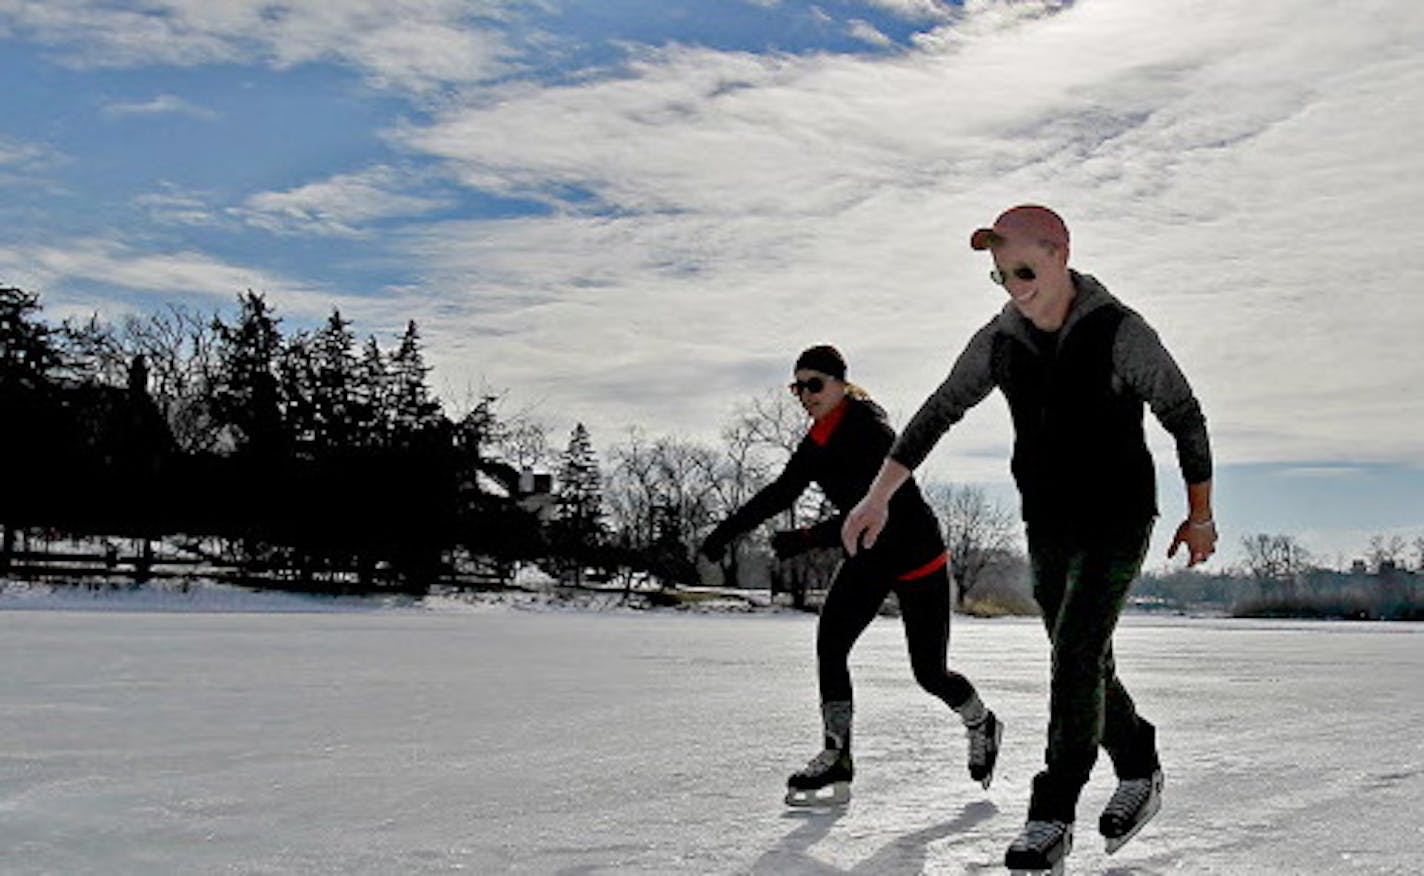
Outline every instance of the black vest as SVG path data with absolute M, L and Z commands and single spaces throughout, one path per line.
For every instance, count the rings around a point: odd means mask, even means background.
M 1143 428 L 1143 402 L 1138 397 L 1113 391 L 1113 348 L 1117 330 L 1127 312 L 1120 304 L 1099 307 L 1079 320 L 1065 336 L 1050 339 L 1050 348 L 1037 353 L 1023 340 L 1001 332 L 994 338 L 993 373 L 1009 404 L 1015 429 L 1012 470 L 1022 498 L 1022 513 L 1026 522 L 1094 528 L 1110 524 L 1142 524 L 1156 515 L 1155 475 Z

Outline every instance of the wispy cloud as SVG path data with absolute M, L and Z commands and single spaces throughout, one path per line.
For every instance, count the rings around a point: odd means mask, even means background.
M 50 147 L 33 142 L 0 136 L 0 186 L 27 186 L 35 184 L 37 174 L 65 160 Z
M 952 19 L 956 14 L 956 7 L 952 4 L 938 0 L 863 0 L 864 5 L 871 6 L 912 21 L 931 21 Z
M 236 265 L 196 251 L 156 252 L 141 250 L 114 240 L 88 238 L 53 242 L 48 245 L 0 245 L 0 274 L 29 289 L 44 292 L 73 283 L 98 284 L 141 292 L 212 298 L 227 302 L 246 289 L 267 293 L 293 314 L 320 315 L 328 311 L 331 296 L 316 287 L 266 271 Z
M 421 184 L 415 176 L 388 166 L 376 166 L 354 173 L 342 174 L 285 191 L 259 193 L 248 198 L 243 206 L 229 211 L 253 226 L 279 233 L 348 236 L 360 236 L 364 224 L 383 219 L 423 215 L 448 206 L 448 199 L 405 193 L 402 188 Z
M 1186 4 L 1148 0 L 970 0 L 961 7 L 925 0 L 875 0 L 877 10 L 927 24 L 906 51 L 879 55 L 757 54 L 684 46 L 630 49 L 627 65 L 562 74 L 554 86 L 518 72 L 540 37 L 515 27 L 516 4 L 422 0 L 321 3 L 155 1 L 139 10 L 91 0 L 0 0 L 9 32 L 58 47 L 76 64 L 338 63 L 421 98 L 420 112 L 385 133 L 400 162 L 435 165 L 429 177 L 379 166 L 362 172 L 313 171 L 307 185 L 232 196 L 223 219 L 285 234 L 382 234 L 383 252 L 404 256 L 409 285 L 367 311 L 377 321 L 400 308 L 429 323 L 430 358 L 447 382 L 469 373 L 535 396 L 607 433 L 636 422 L 710 434 L 732 403 L 781 381 L 799 347 L 824 340 L 842 345 L 856 374 L 902 422 L 945 373 L 955 352 L 1004 301 L 964 236 L 1016 201 L 1050 202 L 1073 224 L 1075 265 L 1096 274 L 1158 327 L 1202 395 L 1222 462 L 1424 459 L 1424 359 L 1414 354 L 1424 313 L 1424 263 L 1399 251 L 1424 233 L 1417 204 L 1424 175 L 1416 115 L 1399 109 L 1399 96 L 1424 93 L 1424 10 L 1403 0 L 1368 0 L 1345 11 L 1324 0 L 1282 0 L 1267 4 Z M 58 276 L 82 276 L 159 290 L 196 282 L 226 297 L 246 285 L 292 284 L 183 247 L 166 254 L 80 245 L 68 263 L 55 246 L 22 254 Z M 1008 418 L 993 411 L 971 415 L 933 461 L 959 477 L 1003 477 Z M 480 199 L 511 198 L 543 206 L 516 218 L 446 220 L 440 177 Z M 176 188 L 142 203 L 171 222 L 204 222 L 208 195 Z
M 6 138 L 0 138 L 0 166 L 18 166 L 32 163 L 43 158 L 46 154 L 46 150 L 34 144 L 11 140 Z
M 847 30 L 852 37 L 866 43 L 881 47 L 887 47 L 894 44 L 893 40 L 868 22 L 859 19 L 855 19 L 849 22 Z
M 211 194 L 203 192 L 191 191 L 166 181 L 161 183 L 159 189 L 135 197 L 134 204 L 148 215 L 152 221 L 160 225 L 213 226 L 220 224 L 221 218 L 211 206 Z
M 136 102 L 118 102 L 107 104 L 101 109 L 101 114 L 108 119 L 120 119 L 132 117 L 148 117 L 164 115 L 180 115 L 204 121 L 216 121 L 221 115 L 215 111 L 195 104 L 183 98 L 168 94 L 163 94 L 146 101 Z
M 1276 477 L 1291 479 L 1336 479 L 1354 477 L 1362 471 L 1359 467 L 1342 465 L 1333 466 L 1296 466 L 1285 468 L 1276 473 Z
M 261 0 L 225 0 L 221 3 L 161 0 L 127 8 L 96 0 L 9 0 L 0 7 L 0 27 L 13 34 L 61 47 L 68 62 L 78 67 L 266 63 L 279 68 L 319 60 L 334 60 L 354 66 L 379 85 L 421 91 L 451 83 L 477 82 L 507 71 L 510 50 L 495 23 L 509 18 L 521 4 L 507 0 L 404 0 L 395 7 L 383 0 L 298 0 L 279 4 Z
M 735 362 L 766 362 L 770 350 L 789 358 L 803 341 L 835 340 L 847 347 L 864 380 L 904 416 L 943 375 L 956 349 L 1002 302 L 964 236 L 1011 203 L 1030 200 L 1057 204 L 1074 224 L 1076 265 L 1097 274 L 1158 326 L 1199 387 L 1225 460 L 1393 458 L 1424 453 L 1421 359 L 1401 355 L 1384 368 L 1379 350 L 1413 350 L 1424 301 L 1394 293 L 1424 281 L 1424 264 L 1399 263 L 1391 242 L 1424 232 L 1412 206 L 1422 158 L 1393 144 L 1412 141 L 1417 123 L 1388 97 L 1424 88 L 1424 67 L 1410 48 L 1424 32 L 1419 14 L 1387 3 L 1395 27 L 1378 29 L 1370 16 L 1322 17 L 1317 3 L 1301 0 L 1269 7 L 1190 9 L 1163 4 L 969 4 L 965 13 L 995 20 L 972 40 L 927 42 L 918 53 L 890 58 L 754 56 L 681 48 L 648 53 L 617 78 L 544 89 L 519 87 L 400 131 L 401 142 L 444 163 L 463 184 L 487 193 L 546 199 L 555 209 L 547 219 L 435 226 L 417 247 L 435 270 L 490 278 L 489 288 L 538 290 L 540 307 L 506 309 L 494 298 L 478 309 L 484 322 L 508 322 L 513 334 L 485 345 L 494 372 L 519 361 L 519 375 L 572 375 L 568 350 L 618 349 L 648 375 L 669 375 L 692 348 L 712 373 Z M 962 426 L 951 466 L 976 466 L 974 451 L 1007 443 L 1007 423 L 983 416 Z M 644 392 L 616 402 L 624 420 L 652 422 L 687 411 L 672 392 Z M 1361 282 L 1354 265 L 1397 264 L 1388 284 Z M 1377 234 L 1381 220 L 1399 233 Z

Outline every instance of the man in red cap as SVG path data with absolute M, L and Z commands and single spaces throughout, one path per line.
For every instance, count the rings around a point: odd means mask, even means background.
M 1056 870 L 1071 848 L 1077 802 L 1102 745 L 1111 757 L 1120 784 L 1098 821 L 1110 854 L 1132 837 L 1158 810 L 1163 781 L 1153 725 L 1140 715 L 1115 671 L 1111 639 L 1130 586 L 1140 570 L 1157 512 L 1154 467 L 1143 430 L 1144 403 L 1174 438 L 1189 505 L 1168 550 L 1169 558 L 1185 545 L 1192 566 L 1213 554 L 1217 537 L 1211 506 L 1212 461 L 1205 419 L 1188 382 L 1151 327 L 1094 278 L 1069 268 L 1070 237 L 1062 217 L 1046 207 L 1022 204 L 970 235 L 971 247 L 993 256 L 992 280 L 1004 287 L 1011 301 L 973 337 L 940 387 L 928 398 L 898 438 L 864 499 L 848 514 L 841 533 L 848 553 L 872 545 L 888 520 L 888 500 L 926 457 L 942 434 L 997 387 L 1007 398 L 1015 430 L 1012 469 L 1022 501 L 1034 590 L 1052 645 L 1052 676 L 1046 769 L 1035 776 L 1027 823 L 1007 851 L 1005 865 L 1016 870 Z

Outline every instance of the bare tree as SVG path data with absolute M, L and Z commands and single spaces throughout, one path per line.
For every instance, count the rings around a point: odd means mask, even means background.
M 707 523 L 723 519 L 745 503 L 770 480 L 774 469 L 768 447 L 752 420 L 738 417 L 723 428 L 721 435 L 722 443 L 716 452 L 695 454 L 691 462 L 702 468 L 701 477 L 710 490 Z M 735 587 L 740 582 L 741 556 L 735 544 L 727 552 L 720 564 L 724 582 Z
M 1264 593 L 1272 595 L 1293 595 L 1296 579 L 1309 568 L 1311 554 L 1291 535 L 1254 534 L 1243 537 L 1242 543 L 1247 571 L 1251 578 L 1256 581 Z
M 100 321 L 96 315 L 81 323 L 67 320 L 59 333 L 64 342 L 65 363 L 72 379 L 92 380 L 108 386 L 123 386 L 137 357 L 142 357 L 146 376 L 146 390 L 168 423 L 178 446 L 190 452 L 210 450 L 218 443 L 219 428 L 211 414 L 211 382 L 216 360 L 214 351 L 218 338 L 214 317 L 171 304 L 165 310 L 144 314 L 129 314 L 118 327 Z
M 1368 550 L 1368 560 L 1371 568 L 1377 572 L 1382 572 L 1390 568 L 1396 568 L 1402 565 L 1405 557 L 1407 547 L 1404 538 L 1398 535 L 1390 536 L 1376 535 L 1371 537 Z
M 683 439 L 664 437 L 650 439 L 636 428 L 630 430 L 624 443 L 609 449 L 612 468 L 604 493 L 616 540 L 623 549 L 644 555 L 652 572 L 662 581 L 690 579 L 695 576 L 693 554 L 716 506 L 711 473 L 717 470 L 717 449 Z
M 941 519 L 951 559 L 951 567 L 958 586 L 957 602 L 961 607 L 996 564 L 1002 563 L 1016 544 L 1019 522 L 1014 511 L 990 499 L 982 487 L 931 482 L 925 485 L 926 499 Z
M 807 434 L 808 423 L 806 413 L 788 392 L 769 390 L 742 403 L 734 409 L 728 431 L 738 433 L 750 449 L 764 454 L 768 479 L 775 477 L 775 470 L 784 465 Z M 813 485 L 783 517 L 782 526 L 792 528 L 822 519 L 832 511 L 819 488 Z M 724 430 L 724 441 L 728 440 Z
M 522 412 L 517 412 L 513 418 L 504 422 L 496 444 L 497 452 L 511 465 L 518 469 L 537 469 L 549 466 L 554 458 L 549 442 L 550 427 L 545 423 L 535 419 Z
M 782 452 L 787 458 L 793 453 L 806 431 L 806 414 L 790 394 L 777 390 L 768 390 L 738 405 L 733 412 L 733 421 L 748 433 L 748 438 L 753 444 Z
M 479 431 L 481 446 L 491 455 L 518 470 L 551 468 L 555 463 L 557 456 L 550 442 L 551 426 L 537 416 L 535 404 L 509 411 L 510 399 L 507 391 L 497 390 L 486 384 L 477 389 L 469 384 L 450 405 L 456 421 L 473 423 Z

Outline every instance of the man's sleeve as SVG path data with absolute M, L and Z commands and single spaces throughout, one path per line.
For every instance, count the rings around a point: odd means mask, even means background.
M 1120 325 L 1113 351 L 1115 372 L 1127 387 L 1145 401 L 1161 424 L 1174 438 L 1181 471 L 1186 484 L 1200 483 L 1211 479 L 1213 466 L 1205 416 L 1186 378 L 1155 332 L 1140 315 L 1133 313 Z
M 963 418 L 966 412 L 985 398 L 995 387 L 992 363 L 997 317 L 978 331 L 956 361 L 949 375 L 923 404 L 904 429 L 890 451 L 889 458 L 912 470 L 920 465 L 949 428 Z

